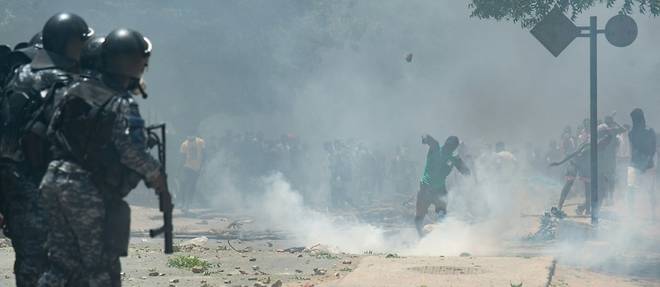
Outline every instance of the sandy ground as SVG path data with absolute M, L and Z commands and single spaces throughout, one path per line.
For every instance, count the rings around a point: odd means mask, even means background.
M 322 286 L 326 287 L 363 286 L 507 286 L 595 286 L 660 286 L 660 254 L 625 254 L 617 264 L 635 264 L 645 267 L 635 274 L 620 274 L 611 272 L 612 268 L 594 268 L 586 269 L 559 261 L 552 263 L 557 258 L 541 253 L 539 245 L 512 243 L 508 251 L 498 256 L 479 257 L 468 254 L 457 257 L 430 256 L 410 257 L 382 254 L 340 254 L 326 252 L 321 246 L 306 250 L 290 252 L 283 249 L 296 247 L 283 232 L 252 229 L 250 217 L 217 213 L 206 210 L 197 210 L 190 214 L 174 213 L 177 252 L 169 256 L 162 253 L 162 238 L 145 238 L 146 231 L 161 224 L 161 215 L 155 208 L 133 207 L 133 235 L 128 258 L 122 258 L 123 286 L 278 286 L 278 280 L 284 286 Z M 7 239 L 0 239 L 0 286 L 14 286 L 12 270 L 13 254 L 11 247 L 2 243 Z M 177 268 L 168 266 L 168 260 L 177 256 L 195 256 L 207 261 L 210 265 L 207 269 Z M 570 228 L 585 228 L 587 218 L 570 218 Z M 594 243 L 586 244 L 582 252 L 586 254 L 607 248 Z M 652 233 L 643 235 L 653 242 L 660 244 L 660 234 Z M 195 239 L 193 244 L 188 240 L 205 236 L 208 240 Z
M 542 257 L 532 258 L 508 257 L 420 257 L 398 258 L 369 257 L 364 259 L 356 270 L 344 278 L 321 286 L 334 286 L 338 287 L 363 286 L 368 282 L 374 284 L 369 286 L 451 286 L 459 287 L 466 286 L 508 286 L 512 283 L 516 284 L 523 283 L 523 286 L 543 286 L 547 280 L 547 272 L 553 258 Z

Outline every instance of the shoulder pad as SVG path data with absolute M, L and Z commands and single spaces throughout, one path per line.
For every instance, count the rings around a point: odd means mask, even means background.
M 75 97 L 83 99 L 85 101 L 97 106 L 100 106 L 106 103 L 113 97 L 117 94 L 117 92 L 107 87 L 101 82 L 97 80 L 93 79 L 87 79 L 87 78 L 76 81 L 68 87 L 65 93 L 65 97 Z
M 37 75 L 40 76 L 42 81 L 48 86 L 49 86 L 56 82 L 61 82 L 67 84 L 71 82 L 74 78 L 73 75 L 65 71 L 58 69 L 49 69 L 45 70 L 41 70 L 36 72 Z

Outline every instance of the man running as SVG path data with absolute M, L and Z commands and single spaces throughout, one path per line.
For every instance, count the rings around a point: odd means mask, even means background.
M 420 183 L 420 187 L 417 198 L 415 222 L 416 228 L 420 236 L 423 236 L 423 221 L 430 205 L 434 205 L 438 218 L 442 218 L 446 215 L 447 207 L 447 197 L 446 178 L 450 174 L 454 167 L 462 174 L 469 175 L 470 171 L 461 158 L 453 154 L 459 145 L 459 139 L 455 136 L 451 136 L 447 138 L 444 145 L 440 147 L 439 142 L 429 135 L 422 136 L 422 143 L 429 146 L 427 157 L 425 170 Z

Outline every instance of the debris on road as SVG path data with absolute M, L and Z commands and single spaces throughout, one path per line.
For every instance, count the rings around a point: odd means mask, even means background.
M 303 247 L 293 247 L 289 248 L 283 249 L 278 249 L 278 253 L 279 252 L 298 253 L 303 251 L 307 248 Z
M 205 268 L 201 266 L 195 266 L 191 268 L 191 271 L 194 273 L 203 273 L 205 270 Z
M 208 239 L 206 236 L 202 236 L 184 242 L 181 244 L 180 244 L 181 246 L 192 245 L 199 246 L 203 246 L 207 245 L 208 241 Z
M 321 276 L 326 274 L 327 272 L 327 270 L 318 268 L 314 268 L 313 271 L 314 271 L 314 275 L 316 275 Z
M 549 212 L 545 212 L 543 216 L 541 216 L 540 221 L 540 225 L 539 230 L 532 234 L 528 235 L 526 239 L 532 241 L 544 241 L 553 240 L 557 238 L 557 230 L 560 222 L 566 218 L 566 215 L 567 214 L 555 207 L 553 207 Z
M 394 253 L 390 253 L 386 255 L 385 258 L 400 258 L 400 256 L 398 254 Z
M 231 243 L 229 239 L 227 241 L 228 246 L 235 251 L 239 253 L 246 253 L 251 251 L 251 248 L 247 247 L 243 249 L 240 250 L 235 248 Z M 238 243 L 240 244 L 240 240 Z
M 200 237 L 199 237 L 186 241 L 185 241 L 175 247 L 175 251 L 178 252 L 184 252 L 201 251 L 205 251 L 209 249 L 205 246 L 208 244 L 208 238 L 204 236 Z

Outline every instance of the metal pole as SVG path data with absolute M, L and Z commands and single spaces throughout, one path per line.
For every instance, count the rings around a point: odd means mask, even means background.
M 593 15 L 590 19 L 590 135 L 591 177 L 591 199 L 591 224 L 598 224 L 598 217 L 597 213 L 598 209 L 598 159 L 597 144 L 598 140 L 597 129 L 597 37 L 598 33 L 597 26 L 597 17 Z

